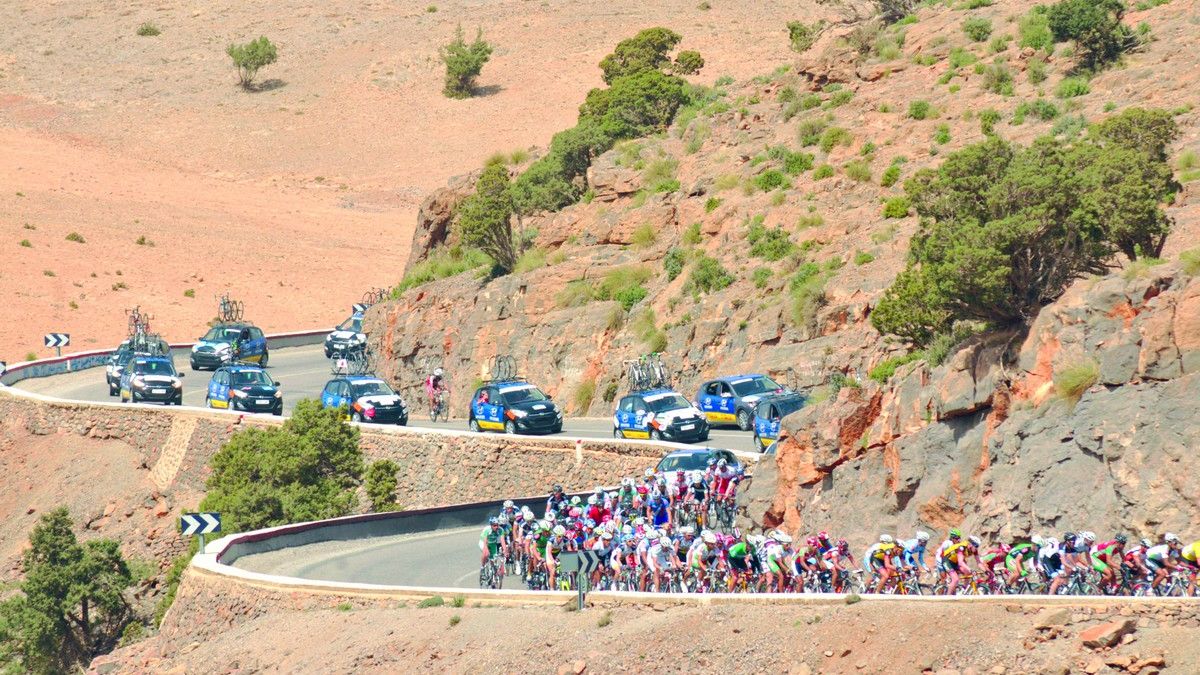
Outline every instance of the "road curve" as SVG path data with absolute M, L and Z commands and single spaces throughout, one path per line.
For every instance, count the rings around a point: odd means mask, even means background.
M 286 415 L 294 406 L 295 402 L 303 398 L 317 398 L 330 378 L 330 361 L 324 357 L 322 345 L 278 349 L 271 351 L 268 369 L 274 379 L 282 383 Z M 102 368 L 94 368 L 50 377 L 28 379 L 15 384 L 15 388 L 63 399 L 94 402 L 116 402 L 118 398 L 109 396 Z M 205 392 L 211 373 L 207 371 L 190 371 L 185 357 L 176 357 L 176 363 L 181 365 L 184 373 L 184 405 L 201 407 L 205 405 Z M 563 435 L 586 438 L 611 438 L 612 424 L 609 418 L 567 418 L 564 423 Z M 732 428 L 712 430 L 707 446 L 750 452 L 756 451 L 751 433 Z M 466 421 L 461 419 L 436 424 L 414 415 L 409 422 L 409 426 L 466 431 Z M 418 402 L 408 401 L 410 406 Z

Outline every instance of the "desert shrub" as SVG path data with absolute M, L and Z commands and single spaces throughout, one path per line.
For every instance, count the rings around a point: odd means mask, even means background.
M 869 182 L 872 177 L 871 169 L 868 163 L 864 160 L 859 159 L 848 163 L 842 168 L 846 175 L 852 179 L 859 182 Z
M 773 169 L 769 169 L 754 177 L 753 182 L 754 186 L 763 191 L 770 191 L 782 187 L 790 185 L 790 182 L 785 174 L 780 171 Z
M 907 217 L 911 205 L 907 197 L 903 196 L 888 198 L 885 202 L 883 210 L 883 214 L 884 218 L 903 218 Z
M 136 35 L 145 37 L 150 36 L 157 36 L 161 34 L 161 31 L 157 25 L 151 22 L 145 22 L 140 25 L 136 31 Z
M 857 251 L 853 259 L 856 266 L 861 266 L 867 264 L 875 260 L 875 256 L 865 251 Z
M 887 382 L 901 366 L 923 359 L 925 356 L 924 352 L 917 350 L 901 356 L 888 358 L 875 366 L 868 371 L 868 378 L 885 385 Z
M 789 293 L 791 304 L 791 316 L 795 324 L 807 328 L 812 328 L 815 321 L 817 312 L 824 303 L 824 286 L 827 280 L 828 272 L 823 271 L 815 262 L 807 262 L 800 265 L 789 283 Z
M 839 127 L 830 127 L 824 131 L 820 139 L 820 147 L 824 152 L 829 153 L 834 147 L 839 146 L 849 147 L 853 141 L 853 136 L 846 129 Z
M 759 267 L 753 271 L 751 278 L 756 289 L 762 289 L 766 287 L 773 275 L 771 269 L 764 267 Z
M 959 321 L 977 321 L 996 326 L 1026 323 L 1044 305 L 1057 299 L 1072 281 L 1088 274 L 1104 274 L 1118 251 L 1131 259 L 1159 255 L 1171 224 L 1161 206 L 1172 189 L 1172 178 L 1163 147 L 1179 133 L 1166 112 L 1135 109 L 1108 120 L 1081 142 L 1071 144 L 1046 136 L 1023 148 L 996 137 L 954 153 L 939 168 L 920 171 L 905 184 L 906 192 L 921 219 L 921 231 L 911 240 L 908 263 L 870 316 L 879 331 L 899 335 L 921 346 Z M 1025 274 L 1033 268 L 1041 271 L 1036 275 Z
M 1090 92 L 1090 86 L 1086 78 L 1080 77 L 1067 77 L 1062 80 L 1056 88 L 1056 97 L 1066 99 L 1085 95 Z
M 1018 108 L 1016 115 L 1022 116 L 1029 114 L 1044 121 L 1049 121 L 1055 119 L 1059 114 L 1058 108 L 1052 103 L 1044 99 L 1036 99 L 1035 101 L 1022 103 Z
M 881 177 L 881 186 L 886 187 L 890 187 L 896 184 L 900 178 L 901 170 L 900 166 L 896 164 L 892 164 L 884 171 Z
M 263 36 L 255 40 L 242 44 L 229 44 L 225 52 L 231 59 L 238 73 L 239 83 L 243 88 L 248 89 L 252 88 L 254 79 L 260 69 L 275 62 L 278 56 L 276 46 Z
M 803 52 L 812 47 L 824 26 L 824 21 L 818 21 L 812 24 L 808 24 L 798 21 L 789 21 L 787 25 L 788 36 L 791 49 L 796 52 Z
M 1067 140 L 1072 140 L 1081 134 L 1087 127 L 1087 120 L 1081 115 L 1063 116 L 1056 121 L 1051 130 L 1051 135 Z
M 1096 383 L 1099 377 L 1099 368 L 1097 363 L 1089 358 L 1060 367 L 1053 375 L 1054 386 L 1057 395 L 1072 404 L 1076 403 L 1088 389 Z
M 708 293 L 721 290 L 733 283 L 734 279 L 716 259 L 705 255 L 700 255 L 693 265 L 689 278 L 688 287 L 695 292 Z
M 426 598 L 419 603 L 418 603 L 417 607 L 422 609 L 427 608 L 440 607 L 445 605 L 445 599 L 439 595 L 437 596 L 433 596 Z
M 832 108 L 844 105 L 852 100 L 854 96 L 854 92 L 849 90 L 842 90 L 833 94 L 828 101 L 828 105 Z
M 517 246 L 514 240 L 511 225 L 514 208 L 508 170 L 504 165 L 496 163 L 486 166 L 477 183 L 475 194 L 464 199 L 457 209 L 457 228 L 464 245 L 482 250 L 493 262 L 495 271 L 505 274 L 514 270 L 517 260 Z
M 574 405 L 574 409 L 576 413 L 585 413 L 591 406 L 595 394 L 596 386 L 596 382 L 594 378 L 582 380 L 576 387 L 572 397 Z
M 934 142 L 938 144 L 947 144 L 951 139 L 949 125 L 944 123 L 939 125 L 935 131 L 934 138 Z
M 985 136 L 990 136 L 994 134 L 994 126 L 1001 118 L 1000 113 L 992 108 L 988 108 L 980 112 L 979 116 L 981 131 Z
M 802 121 L 798 126 L 797 133 L 800 144 L 805 147 L 817 144 L 820 140 L 828 125 L 823 119 L 817 118 L 811 118 Z
M 996 63 L 985 68 L 983 75 L 983 83 L 984 87 L 987 91 L 1005 96 L 1011 96 L 1014 91 L 1014 79 L 1011 71 L 1004 63 Z
M 373 512 L 383 512 L 397 510 L 398 506 L 396 502 L 398 465 L 390 460 L 384 459 L 372 463 L 368 466 L 365 477 L 366 493 Z
M 916 100 L 911 102 L 908 107 L 908 117 L 915 120 L 924 120 L 932 116 L 932 106 L 927 100 Z
M 821 164 L 815 168 L 812 176 L 814 180 L 822 180 L 833 176 L 835 172 L 833 167 L 828 164 Z
M 408 270 L 399 284 L 393 288 L 391 294 L 394 299 L 405 291 L 432 281 L 453 276 L 482 267 L 490 267 L 492 261 L 485 254 L 476 249 L 457 247 L 450 248 L 443 247 L 432 250 L 425 259 Z
M 962 22 L 962 30 L 967 37 L 976 42 L 985 42 L 990 36 L 993 29 L 990 19 L 979 17 L 969 17 Z
M 64 238 L 68 241 L 75 243 L 86 243 L 85 239 L 82 235 L 77 232 L 71 232 Z
M 975 63 L 978 59 L 974 54 L 960 47 L 954 47 L 950 52 L 948 60 L 951 69 L 957 69 L 970 64 Z
M 1121 22 L 1125 7 L 1121 0 L 1061 0 L 1046 9 L 1046 16 L 1049 28 L 1055 41 L 1073 40 L 1075 44 L 1075 52 L 1081 57 L 1081 65 L 1086 69 L 1097 69 L 1114 61 L 1125 51 L 1137 45 L 1138 41 L 1132 30 Z
M 1180 252 L 1180 265 L 1185 274 L 1192 276 L 1200 275 L 1200 248 L 1195 248 Z
M 1054 37 L 1049 25 L 1049 21 L 1044 9 L 1035 8 L 1019 20 L 1018 25 L 1019 45 L 1023 48 L 1029 48 L 1051 52 L 1054 44 Z
M 750 245 L 750 256 L 772 261 L 778 261 L 789 255 L 794 249 L 794 245 L 790 240 L 786 231 L 779 227 L 767 228 L 760 222 L 754 221 L 747 232 L 747 240 Z
M 548 262 L 545 250 L 539 247 L 532 247 L 521 253 L 516 262 L 513 271 L 515 273 L 520 274 L 536 270 L 546 266 Z
M 1043 59 L 1034 57 L 1028 61 L 1026 73 L 1030 83 L 1035 85 L 1043 82 L 1048 78 L 1046 64 Z
M 875 5 L 880 19 L 884 22 L 889 24 L 899 22 L 912 13 L 916 6 L 916 0 L 874 0 Z

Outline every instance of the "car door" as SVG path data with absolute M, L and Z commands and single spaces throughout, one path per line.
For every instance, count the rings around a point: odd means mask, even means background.
M 633 403 L 634 397 L 630 396 L 626 396 L 621 399 L 615 413 L 615 419 L 617 428 L 621 431 L 623 436 L 629 430 L 633 428 L 634 417 L 633 412 Z
M 640 397 L 634 397 L 633 404 L 633 422 L 632 427 L 643 435 L 639 437 L 649 438 L 649 426 L 648 415 L 649 411 L 645 400 Z
M 714 381 L 702 383 L 698 395 L 698 401 L 701 412 L 711 421 L 717 421 L 710 415 L 717 411 L 716 408 L 718 396 L 718 382 Z
M 765 401 L 760 401 L 755 407 L 754 431 L 761 442 L 765 442 L 769 435 L 770 429 L 770 403 Z
M 217 370 L 212 376 L 208 384 L 207 383 L 206 397 L 210 405 L 215 405 L 219 398 L 219 389 L 218 382 L 222 372 L 222 370 Z
M 255 362 L 261 362 L 261 357 L 266 351 L 266 339 L 262 330 L 257 327 L 250 327 L 250 335 L 252 347 L 252 353 L 257 357 Z
M 337 390 L 338 380 L 331 380 L 325 385 L 320 398 L 322 408 L 335 408 L 338 406 L 337 401 Z
M 725 382 L 719 382 L 717 395 L 716 408 L 723 422 L 736 422 L 736 409 L 737 399 L 730 385 Z

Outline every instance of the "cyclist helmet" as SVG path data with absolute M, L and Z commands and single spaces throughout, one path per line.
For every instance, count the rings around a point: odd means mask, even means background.
M 562 493 L 563 489 L 561 485 L 557 484 L 555 484 L 552 489 L 553 493 Z
M 575 506 L 578 506 L 582 504 L 582 498 L 577 495 L 572 497 L 571 498 L 570 503 Z
M 924 531 L 918 531 L 915 538 L 919 542 L 923 543 L 928 542 L 930 538 L 930 534 Z
M 523 511 L 518 510 L 514 514 L 514 521 L 520 522 L 526 520 L 525 515 Z
M 499 515 L 496 519 L 499 525 L 507 525 L 509 521 L 508 520 L 507 516 L 503 515 Z
M 717 463 L 718 468 L 723 468 L 729 465 L 726 459 L 722 458 Z
M 819 540 L 823 541 L 827 541 L 829 539 L 829 535 L 827 531 L 821 531 L 816 535 Z
M 653 469 L 649 468 L 645 470 L 644 475 L 645 478 L 649 478 L 654 477 L 655 473 Z
M 593 529 L 597 526 L 595 520 L 588 518 L 584 523 L 585 527 L 589 529 Z
M 717 537 L 715 533 L 710 530 L 704 530 L 701 535 L 702 541 L 707 544 L 715 544 L 717 541 Z
M 681 468 L 676 470 L 676 475 L 680 477 L 684 476 L 686 472 L 685 471 L 685 470 Z
M 568 515 L 572 518 L 579 518 L 582 512 L 578 507 L 574 507 L 569 510 Z
M 601 533 L 601 538 L 604 540 L 609 540 L 613 539 L 613 532 L 606 530 Z
M 710 457 L 707 461 L 707 465 L 710 467 L 716 465 L 716 459 Z
M 510 509 L 514 508 L 514 504 L 513 500 L 509 499 L 504 501 L 503 506 L 506 509 Z
M 1164 535 L 1164 541 L 1168 543 L 1177 543 L 1181 540 L 1174 534 L 1169 532 Z
M 982 543 L 980 538 L 973 535 L 968 538 L 968 542 L 974 547 L 978 548 Z
M 1086 543 L 1094 543 L 1096 539 L 1096 534 L 1090 531 L 1086 531 L 1080 534 Z
M 806 545 L 811 548 L 817 548 L 820 544 L 818 537 L 808 537 L 805 542 Z
M 952 540 L 956 540 L 961 539 L 962 535 L 960 530 L 956 528 L 949 530 L 949 538 Z
M 789 535 L 781 531 L 777 531 L 775 537 L 776 541 L 782 544 L 788 544 L 792 542 L 793 538 Z
M 499 520 L 495 517 L 491 517 L 488 522 L 490 526 L 494 527 L 499 525 Z
M 844 539 L 839 539 L 837 543 L 837 548 L 840 553 L 845 554 L 849 552 L 849 546 L 848 542 Z
M 1034 534 L 1031 539 L 1030 538 L 1031 543 L 1039 547 L 1043 546 L 1047 542 L 1044 538 L 1039 535 Z
M 434 369 L 433 374 L 435 377 L 439 377 L 443 376 L 444 372 L 442 368 L 440 367 L 439 367 Z
M 1113 539 L 1118 543 L 1122 545 L 1126 544 L 1128 540 L 1126 535 L 1122 534 L 1119 534 Z
M 555 522 L 558 516 L 556 511 L 551 510 L 546 513 L 545 520 L 551 523 Z
M 1067 532 L 1063 534 L 1062 539 L 1063 542 L 1070 542 L 1075 540 L 1076 536 L 1073 532 Z
M 678 529 L 678 533 L 685 536 L 689 536 L 695 533 L 695 529 L 691 526 L 683 526 Z
M 892 536 L 887 534 L 881 534 L 879 537 L 879 543 L 892 543 L 894 540 Z
M 1150 539 L 1146 538 L 1142 538 L 1139 543 L 1142 547 L 1147 549 L 1152 547 L 1153 545 Z
M 596 505 L 598 502 L 596 495 L 590 495 L 587 500 L 588 505 Z
M 553 530 L 553 534 L 560 536 L 564 536 L 567 532 L 566 528 L 562 525 L 556 525 Z

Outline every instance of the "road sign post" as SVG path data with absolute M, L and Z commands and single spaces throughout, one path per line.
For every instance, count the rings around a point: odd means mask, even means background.
M 56 350 L 56 355 L 61 357 L 61 348 L 70 344 L 70 335 L 63 333 L 51 333 L 44 336 L 44 343 L 46 347 L 54 347 Z
M 601 562 L 599 552 L 587 550 L 563 553 L 559 560 L 562 571 L 570 574 L 577 589 L 578 599 L 578 609 L 582 611 L 585 605 L 585 599 L 584 582 L 588 581 L 592 572 L 599 568 Z
M 221 521 L 219 513 L 203 512 L 199 513 L 185 513 L 180 516 L 180 528 L 183 535 L 187 536 L 196 535 L 200 540 L 200 552 L 204 551 L 206 534 L 217 533 L 221 532 Z

